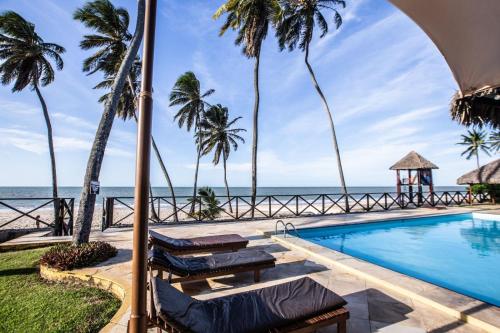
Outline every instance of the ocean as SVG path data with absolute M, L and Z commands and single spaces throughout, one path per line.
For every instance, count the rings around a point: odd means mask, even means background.
M 341 193 L 340 187 L 258 187 L 258 195 L 290 195 L 337 194 Z M 52 194 L 51 187 L 0 187 L 0 200 L 10 198 L 24 199 L 35 198 L 50 198 Z M 97 205 L 101 205 L 103 197 L 133 197 L 134 187 L 102 187 L 96 201 Z M 382 187 L 370 186 L 372 187 L 348 187 L 349 194 L 364 193 L 372 193 L 395 192 L 396 188 L 392 186 Z M 67 198 L 75 198 L 76 202 L 80 199 L 81 187 L 59 187 L 59 196 Z M 175 187 L 174 191 L 180 202 L 184 202 L 188 197 L 192 195 L 192 187 Z M 230 187 L 231 195 L 240 196 L 246 196 L 250 195 L 251 187 Z M 39 202 L 32 200 L 16 200 L 15 207 L 36 207 Z M 463 186 L 436 186 L 435 191 L 463 191 L 467 188 Z M 170 196 L 170 192 L 168 188 L 164 187 L 153 187 L 153 192 L 154 196 Z M 212 187 L 216 194 L 223 197 L 226 193 L 224 187 Z M 0 207 L 1 210 L 5 207 Z

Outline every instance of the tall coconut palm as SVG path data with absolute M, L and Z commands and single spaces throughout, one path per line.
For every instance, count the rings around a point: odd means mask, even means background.
M 309 62 L 309 55 L 310 47 L 316 24 L 320 30 L 320 38 L 324 37 L 328 32 L 328 23 L 322 12 L 324 10 L 333 10 L 335 25 L 337 29 L 341 26 L 342 22 L 341 16 L 335 7 L 339 5 L 345 8 L 345 1 L 341 0 L 289 0 L 285 1 L 281 1 L 282 7 L 281 19 L 276 22 L 276 34 L 281 51 L 287 48 L 291 51 L 297 47 L 305 53 L 305 63 L 310 75 L 313 84 L 323 103 L 331 130 L 333 144 L 336 155 L 339 174 L 343 193 L 347 195 L 347 190 L 344 177 L 340 154 L 332 114 L 327 100 L 320 87 L 315 74 Z
M 237 31 L 237 36 L 234 44 L 243 46 L 242 52 L 246 57 L 255 59 L 254 68 L 254 92 L 255 96 L 253 114 L 252 164 L 251 217 L 254 218 L 257 190 L 257 164 L 258 142 L 258 122 L 260 97 L 259 84 L 259 68 L 262 43 L 268 34 L 269 27 L 274 20 L 276 16 L 280 11 L 278 0 L 227 0 L 226 3 L 219 8 L 214 15 L 215 20 L 225 14 L 227 14 L 225 23 L 221 26 L 220 33 L 221 36 L 229 29 Z
M 138 59 L 134 64 L 127 79 L 128 83 L 124 88 L 117 109 L 116 116 L 124 120 L 134 119 L 137 124 L 138 119 L 136 111 L 138 108 L 138 95 L 140 88 L 141 63 Z M 174 220 L 178 221 L 177 207 L 175 194 L 171 180 L 153 136 L 152 137 L 152 146 L 163 173 L 167 181 L 172 198 L 173 214 Z M 95 87 L 93 89 L 110 89 L 114 80 L 114 76 L 109 76 Z M 153 220 L 159 220 L 159 217 L 156 212 L 153 201 L 151 201 L 151 216 Z M 111 97 L 113 93 L 109 92 L 99 99 L 99 102 L 106 103 Z M 153 197 L 153 192 L 150 185 L 150 196 Z
M 116 113 L 118 105 L 122 96 L 122 92 L 138 52 L 143 37 L 145 8 L 145 0 L 138 0 L 137 20 L 134 34 L 127 46 L 125 55 L 119 63 L 111 90 L 113 92 L 106 104 L 94 140 L 87 165 L 75 226 L 73 241 L 77 245 L 88 241 L 90 233 L 95 205 L 96 195 L 90 191 L 92 181 L 98 181 L 106 147 Z M 111 26 L 115 26 L 121 29 L 127 20 L 122 10 L 118 10 L 107 0 L 95 0 L 86 4 L 75 12 L 74 18 L 81 21 L 85 26 L 97 32 L 99 35 L 87 35 L 84 40 L 96 40 L 107 35 Z M 103 48 L 92 56 L 93 60 L 85 60 L 90 64 L 94 64 L 106 73 L 108 69 L 112 72 L 106 61 L 107 57 L 115 58 L 118 56 L 111 56 L 112 49 L 104 42 L 105 38 L 101 38 L 101 43 L 95 42 Z M 116 23 L 116 17 L 120 18 L 120 23 Z
M 241 116 L 229 121 L 229 112 L 227 107 L 217 104 L 209 108 L 206 112 L 200 124 L 201 130 L 198 137 L 198 143 L 201 148 L 202 154 L 206 155 L 214 151 L 213 165 L 218 165 L 222 156 L 224 175 L 224 179 L 230 212 L 232 212 L 231 198 L 227 178 L 227 161 L 232 148 L 236 151 L 238 147 L 238 142 L 245 143 L 244 139 L 237 134 L 247 130 L 239 128 L 234 128 L 234 126 Z
M 466 150 L 462 152 L 461 156 L 465 156 L 467 160 L 471 159 L 474 155 L 476 158 L 477 168 L 480 168 L 479 155 L 480 150 L 486 154 L 486 155 L 490 156 L 490 147 L 486 139 L 487 135 L 485 131 L 473 129 L 474 130 L 469 130 L 467 135 L 461 135 L 462 141 L 457 144 L 461 145 L 466 146 Z
M 52 194 L 54 198 L 58 197 L 56 165 L 51 121 L 46 103 L 40 91 L 40 87 L 46 86 L 53 82 L 55 78 L 55 72 L 49 59 L 53 60 L 57 69 L 62 71 L 63 67 L 63 61 L 60 55 L 65 52 L 65 48 L 53 43 L 47 43 L 39 36 L 35 30 L 35 25 L 27 21 L 18 14 L 12 11 L 8 11 L 0 14 L 0 58 L 3 62 L 0 66 L 0 80 L 3 85 L 7 85 L 13 82 L 12 92 L 20 92 L 28 86 L 36 92 L 41 105 L 47 129 L 47 135 L 51 165 L 52 179 Z
M 214 89 L 210 89 L 203 93 L 201 93 L 201 85 L 195 74 L 189 71 L 180 76 L 177 80 L 170 94 L 170 106 L 181 106 L 181 107 L 173 118 L 177 121 L 180 128 L 185 127 L 189 132 L 194 127 L 195 136 L 200 134 L 200 122 L 204 112 L 205 108 L 208 104 L 204 99 L 212 94 L 216 91 Z M 191 209 L 191 214 L 194 210 L 195 206 L 195 201 L 197 190 L 197 184 L 199 168 L 199 164 L 201 156 L 201 147 L 197 144 L 197 159 L 194 179 L 193 198 Z

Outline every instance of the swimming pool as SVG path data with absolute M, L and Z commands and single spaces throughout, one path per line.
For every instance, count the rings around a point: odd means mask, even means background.
M 469 213 L 464 214 L 385 221 L 345 226 L 300 229 L 300 237 L 314 243 L 384 267 L 431 283 L 500 307 L 500 217 L 492 215 Z

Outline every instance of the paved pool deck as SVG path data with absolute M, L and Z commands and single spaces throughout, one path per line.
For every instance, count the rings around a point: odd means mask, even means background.
M 259 288 L 287 281 L 308 275 L 321 284 L 347 299 L 351 317 L 348 323 L 348 332 L 360 333 L 371 332 L 433 332 L 485 332 L 485 330 L 464 322 L 447 313 L 387 286 L 326 261 L 314 254 L 272 239 L 263 233 L 273 233 L 276 220 L 262 220 L 221 223 L 209 223 L 168 226 L 153 226 L 149 228 L 172 237 L 189 237 L 230 233 L 237 233 L 249 240 L 249 249 L 263 249 L 277 258 L 276 268 L 262 271 L 260 283 L 253 283 L 253 273 L 244 273 L 189 283 L 175 284 L 177 288 L 198 299 L 206 299 Z M 94 232 L 91 239 L 108 241 L 119 249 L 118 255 L 105 263 L 91 268 L 74 271 L 78 275 L 99 278 L 108 281 L 114 281 L 122 288 L 123 305 L 104 331 L 111 332 L 126 332 L 126 327 L 130 312 L 130 302 L 132 231 L 131 227 L 121 229 L 109 229 L 104 232 Z M 286 219 L 298 227 L 311 227 L 396 218 L 413 217 L 426 215 L 458 213 L 495 208 L 484 206 L 473 208 L 449 208 L 445 210 L 428 209 L 424 208 L 392 211 L 329 216 L 320 216 Z M 63 238 L 54 239 L 38 236 L 27 236 L 2 244 L 6 246 L 13 246 L 17 243 L 24 245 L 47 240 L 60 242 L 70 240 Z M 328 327 L 317 331 L 321 333 L 336 332 L 336 327 Z

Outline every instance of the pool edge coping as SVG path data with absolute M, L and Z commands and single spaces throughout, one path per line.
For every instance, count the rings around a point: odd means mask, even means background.
M 468 309 L 462 309 L 443 304 L 439 301 L 410 290 L 408 287 L 397 283 L 402 279 L 413 284 L 417 285 L 419 290 L 432 288 L 436 288 L 441 292 L 454 297 L 459 296 L 470 300 L 474 307 L 485 304 L 493 309 L 499 309 L 494 306 L 424 281 L 382 267 L 348 255 L 324 247 L 294 236 L 283 237 L 282 235 L 277 236 L 273 235 L 271 239 L 287 247 L 304 252 L 308 255 L 317 259 L 322 262 L 333 266 L 359 277 L 402 295 L 408 297 L 449 315 L 455 318 L 491 333 L 500 333 L 500 327 L 483 319 L 480 319 L 473 315 L 466 313 Z M 387 277 L 379 277 L 376 273 L 392 277 L 391 281 L 387 281 Z

